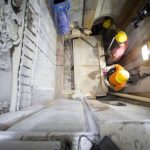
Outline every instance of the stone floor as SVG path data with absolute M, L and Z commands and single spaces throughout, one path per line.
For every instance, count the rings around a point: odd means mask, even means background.
M 82 135 L 87 135 L 93 140 L 100 135 L 102 139 L 106 135 L 109 137 L 123 150 L 139 150 L 141 147 L 141 150 L 146 150 L 150 146 L 149 143 L 150 135 L 149 131 L 150 127 L 150 108 L 131 104 L 124 102 L 126 105 L 117 106 L 110 104 L 103 103 L 97 100 L 88 100 L 86 101 L 88 108 L 91 112 L 91 113 L 86 109 L 84 104 L 80 100 L 62 99 L 57 99 L 52 102 L 45 104 L 45 106 L 36 106 L 31 108 L 27 108 L 23 110 L 9 114 L 5 114 L 1 116 L 0 121 L 0 125 L 7 123 L 6 126 L 9 128 L 5 131 L 0 131 L 0 141 L 4 141 L 8 140 L 32 140 L 39 141 L 56 140 L 69 140 L 73 145 L 73 149 L 77 149 L 78 138 Z M 90 149 L 91 145 L 83 140 L 81 143 L 82 150 Z M 94 121 L 96 124 L 96 131 L 93 127 Z M 0 143 L 0 149 L 3 144 Z M 19 147 L 21 144 L 16 143 Z
M 45 109 L 17 123 L 7 130 L 10 131 L 27 131 L 40 132 L 44 132 L 44 131 L 49 133 L 58 132 L 82 132 L 85 130 L 85 126 L 84 113 L 82 105 L 79 101 L 65 100 L 57 100 L 52 103 Z

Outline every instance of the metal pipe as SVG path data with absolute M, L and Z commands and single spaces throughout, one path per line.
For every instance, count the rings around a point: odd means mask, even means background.
M 107 50 L 107 52 L 109 52 L 112 45 L 115 39 L 115 38 L 114 36 Z
M 149 102 L 150 102 L 150 98 L 144 97 L 133 95 L 126 94 L 120 93 L 116 93 L 110 92 L 109 94 L 122 97 L 127 98 L 133 99 L 138 101 Z

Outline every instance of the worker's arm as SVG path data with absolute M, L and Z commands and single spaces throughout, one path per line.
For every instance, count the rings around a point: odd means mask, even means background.
M 103 67 L 103 72 L 105 76 L 105 71 L 106 73 L 111 69 L 116 68 L 116 65 L 115 64 L 104 68 Z
M 110 84 L 106 78 L 104 80 L 105 85 L 109 87 L 113 90 L 114 90 L 114 87 L 111 85 Z
M 105 56 L 110 56 L 111 54 L 110 50 L 107 51 L 109 52 L 106 52 L 102 55 L 99 57 L 105 57 L 103 56 L 107 57 Z

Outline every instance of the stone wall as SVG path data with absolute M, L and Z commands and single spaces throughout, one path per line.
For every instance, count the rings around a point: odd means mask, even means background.
M 29 0 L 27 4 L 25 23 L 24 35 L 22 51 L 21 61 L 19 73 L 19 84 L 18 103 L 18 107 L 24 107 L 29 106 L 33 104 L 49 100 L 51 100 L 54 98 L 55 88 L 55 76 L 56 54 L 56 34 L 55 29 L 46 4 L 44 0 L 35 1 L 33 0 Z
M 18 30 L 21 25 L 21 21 L 19 17 L 18 16 L 18 9 L 20 8 L 20 4 L 21 0 L 17 0 L 16 2 L 8 0 L 7 4 L 5 0 L 1 0 L 0 3 L 0 106 L 1 104 L 3 108 L 3 104 L 9 106 L 10 101 L 11 97 L 11 93 L 12 87 L 11 89 L 12 83 L 12 69 L 11 56 L 12 52 L 14 49 L 19 43 L 20 42 L 18 34 Z
M 54 98 L 55 88 L 55 76 L 56 54 L 56 41 L 57 37 L 52 19 L 45 1 L 43 0 L 14 0 L 9 0 L 6 4 L 6 0 L 2 0 L 0 3 L 0 66 L 0 104 L 6 101 L 11 104 L 9 109 L 13 111 L 33 104 L 50 100 Z

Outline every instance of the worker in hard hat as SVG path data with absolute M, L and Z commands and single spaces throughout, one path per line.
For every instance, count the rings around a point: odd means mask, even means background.
M 111 17 L 102 17 L 97 20 L 96 21 L 93 26 L 92 29 L 92 35 L 100 35 L 105 36 L 108 30 L 112 27 L 113 23 L 113 21 Z
M 115 91 L 119 91 L 123 89 L 125 87 L 128 80 L 130 76 L 129 72 L 122 67 L 122 66 L 118 64 L 114 64 L 114 65 L 109 66 L 103 69 L 103 74 L 105 78 L 105 84 L 113 90 Z M 111 73 L 109 73 L 110 71 L 111 69 Z M 113 73 L 112 71 L 113 69 Z
M 109 58 L 108 56 L 108 60 L 107 62 L 109 65 L 115 63 L 120 60 L 120 59 L 124 54 L 126 51 L 128 47 L 128 39 L 127 34 L 123 31 L 119 31 L 115 36 L 113 39 L 115 42 L 113 43 L 115 43 L 113 47 L 111 49 L 111 46 L 109 46 L 108 51 L 108 53 L 107 51 Z
M 104 19 L 103 24 L 102 24 L 104 28 L 108 29 L 111 28 L 112 24 L 112 19 Z

